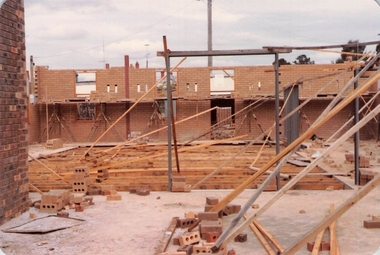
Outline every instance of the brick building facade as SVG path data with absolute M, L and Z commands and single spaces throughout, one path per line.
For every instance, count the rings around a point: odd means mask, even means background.
M 0 41 L 1 54 L 0 55 L 0 162 L 0 225 L 8 220 L 17 216 L 26 211 L 29 206 L 28 187 L 27 164 L 27 148 L 28 144 L 27 137 L 27 104 L 25 51 L 24 6 L 23 0 L 7 0 L 1 7 L 0 20 L 1 24 L 0 29 L 1 36 Z
M 165 75 L 165 68 L 141 68 L 137 65 L 130 65 L 128 56 L 125 56 L 125 67 L 111 67 L 107 65 L 104 69 L 90 70 L 53 70 L 37 65 L 34 70 L 36 81 L 33 88 L 37 99 L 31 107 L 30 142 L 41 142 L 46 140 L 46 127 L 49 126 L 49 138 L 61 138 L 66 142 L 71 142 L 67 130 L 69 129 L 76 142 L 91 142 L 96 140 L 104 131 L 139 99 L 139 103 L 124 117 L 120 119 L 113 129 L 100 142 L 115 142 L 138 136 L 164 126 L 166 121 L 165 114 L 166 78 L 154 89 L 150 90 L 158 80 Z M 225 117 L 238 112 L 232 120 L 223 123 L 227 128 L 223 131 L 210 132 L 200 139 L 220 138 L 232 135 L 248 134 L 250 138 L 255 138 L 273 125 L 275 119 L 274 96 L 274 66 L 235 66 L 233 67 L 198 67 L 186 68 L 178 67 L 171 75 L 173 79 L 173 96 L 175 103 L 175 112 L 177 121 L 199 113 L 215 106 L 224 108 L 203 114 L 191 120 L 180 124 L 176 128 L 178 141 L 188 141 L 208 132 L 213 125 Z M 300 102 L 310 97 L 314 99 L 300 110 L 299 128 L 302 133 L 315 121 L 332 99 L 352 77 L 356 63 L 322 65 L 289 65 L 280 67 L 280 90 L 298 81 Z M 319 137 L 330 137 L 353 113 L 353 103 L 316 132 Z M 87 97 L 81 98 L 76 92 L 77 76 L 86 72 L 95 74 L 95 91 L 89 92 Z M 110 123 L 95 118 L 83 120 L 78 119 L 78 104 L 92 104 L 97 117 L 102 110 Z M 377 126 L 372 122 L 367 125 L 368 132 L 362 132 L 361 139 L 377 138 Z M 147 137 L 151 140 L 166 140 L 166 131 L 164 130 Z M 55 111 L 67 127 L 64 131 L 54 120 Z M 363 98 L 369 97 L 378 90 L 375 83 Z M 316 94 L 325 84 L 329 85 L 322 91 Z M 280 105 L 285 104 L 282 92 Z M 141 97 L 148 91 L 150 91 L 142 100 Z M 223 83 L 219 91 L 218 82 Z M 258 102 L 269 96 L 263 103 Z M 47 123 L 46 118 L 54 119 Z M 243 110 L 247 106 L 251 111 Z M 252 103 L 252 108 L 248 107 Z

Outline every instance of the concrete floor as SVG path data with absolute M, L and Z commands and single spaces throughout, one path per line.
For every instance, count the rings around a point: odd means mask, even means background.
M 105 196 L 94 196 L 95 205 L 91 206 L 83 212 L 69 211 L 71 217 L 80 218 L 86 220 L 83 224 L 69 228 L 45 234 L 17 234 L 0 232 L 0 248 L 7 255 L 18 254 L 139 254 L 143 255 L 154 254 L 160 242 L 164 238 L 165 232 L 173 216 L 183 218 L 186 211 L 202 212 L 207 196 L 211 196 L 223 199 L 231 190 L 199 190 L 186 193 L 152 192 L 147 196 L 140 196 L 124 192 L 119 192 L 122 196 L 122 201 L 107 201 Z M 286 249 L 320 222 L 327 214 L 331 203 L 334 203 L 336 208 L 354 193 L 354 190 L 322 191 L 296 191 L 288 192 L 265 212 L 258 220 Z M 380 186 L 376 188 L 337 220 L 337 232 L 340 254 L 350 254 L 373 255 L 380 248 L 380 229 L 365 229 L 362 221 L 370 219 L 372 215 L 380 216 Z M 244 231 L 248 236 L 248 241 L 244 243 L 230 242 L 227 247 L 228 250 L 233 249 L 240 255 L 252 254 L 257 255 L 266 254 L 263 248 L 249 228 Z M 38 218 L 48 215 L 33 208 L 28 212 L 1 226 L 1 231 L 30 221 L 29 213 L 36 213 Z M 231 203 L 244 205 L 245 202 L 256 190 L 246 190 Z M 274 192 L 266 192 L 261 195 L 256 202 L 261 206 L 273 196 Z M 228 226 L 234 215 L 223 217 L 224 226 Z M 310 254 L 304 245 L 296 254 Z M 186 231 L 178 228 L 173 236 L 178 236 Z M 175 251 L 179 247 L 171 244 L 167 251 Z M 31 192 L 30 197 L 34 199 L 38 198 L 39 194 Z M 254 213 L 257 209 L 249 209 L 248 214 Z M 329 254 L 327 251 L 319 254 Z M 347 178 L 348 183 L 353 181 Z M 300 214 L 303 209 L 306 213 Z

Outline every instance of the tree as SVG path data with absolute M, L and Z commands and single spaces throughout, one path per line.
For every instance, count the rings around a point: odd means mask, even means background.
M 348 60 L 349 58 L 347 57 L 351 57 L 353 61 L 355 61 L 359 59 L 361 57 L 358 55 L 349 55 L 342 53 L 344 52 L 357 53 L 362 54 L 365 50 L 366 46 L 364 45 L 359 45 L 359 40 L 349 40 L 348 43 L 350 45 L 347 45 L 342 48 L 342 52 L 341 57 L 336 60 L 336 63 L 342 63 Z
M 291 65 L 291 63 L 287 61 L 283 58 L 282 58 L 278 60 L 279 66 L 284 65 Z M 274 62 L 271 64 L 273 65 L 276 63 Z
M 315 62 L 313 61 L 304 54 L 300 55 L 299 55 L 293 63 L 297 65 L 306 64 L 315 64 Z

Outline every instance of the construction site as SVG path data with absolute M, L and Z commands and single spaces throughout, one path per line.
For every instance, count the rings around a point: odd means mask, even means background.
M 207 51 L 170 51 L 170 38 L 163 37 L 163 50 L 158 52 L 156 57 L 165 59 L 166 66 L 159 68 L 142 68 L 138 62 L 132 64 L 128 55 L 123 56 L 124 66 L 105 65 L 102 69 L 51 69 L 26 56 L 23 2 L 8 0 L 1 6 L 2 32 L 0 115 L 1 130 L 0 159 L 0 254 L 133 254 L 176 255 L 207 254 L 231 255 L 262 254 L 380 254 L 380 141 L 379 107 L 380 52 L 349 53 L 348 61 L 337 64 L 279 65 L 279 55 L 299 50 L 329 50 L 353 46 L 347 44 L 306 47 L 290 47 L 264 46 L 259 49 Z M 185 67 L 180 66 L 190 57 L 259 56 L 273 59 L 273 65 Z M 358 43 L 354 46 L 380 45 L 380 41 Z M 31 70 L 25 69 L 27 60 Z

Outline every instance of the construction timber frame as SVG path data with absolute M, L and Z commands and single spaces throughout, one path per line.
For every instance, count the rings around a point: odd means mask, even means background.
M 280 92 L 279 85 L 279 53 L 291 53 L 293 49 L 289 48 L 283 49 L 278 48 L 264 49 L 252 49 L 230 50 L 195 51 L 172 51 L 167 48 L 166 36 L 163 36 L 164 51 L 157 52 L 157 56 L 165 57 L 166 69 L 166 73 L 169 74 L 171 69 L 170 64 L 170 59 L 178 57 L 203 57 L 226 56 L 244 56 L 267 55 L 274 55 L 275 94 L 275 127 L 276 153 L 280 153 L 280 131 L 279 108 L 280 110 L 279 97 Z M 171 118 L 167 118 L 168 156 L 168 188 L 170 192 L 172 189 L 172 129 L 168 128 L 173 124 Z M 167 87 L 168 112 L 172 112 L 172 100 L 170 79 L 170 75 L 166 75 L 168 89 Z M 280 177 L 278 174 L 277 179 L 277 187 L 279 190 L 280 184 Z
M 270 182 L 270 178 L 279 173 L 279 170 L 287 159 L 307 137 L 310 137 L 314 131 L 325 123 L 345 107 L 351 102 L 355 101 L 355 126 L 348 132 L 344 135 L 345 139 L 349 136 L 355 133 L 355 161 L 357 160 L 358 154 L 358 146 L 359 138 L 358 133 L 360 128 L 358 125 L 379 113 L 380 107 L 376 107 L 372 116 L 368 116 L 360 122 L 358 117 L 359 109 L 358 100 L 362 93 L 372 84 L 376 82 L 380 79 L 380 71 L 378 67 L 376 72 L 367 79 L 364 85 L 358 87 L 358 79 L 371 67 L 379 61 L 380 53 L 378 53 L 367 61 L 364 67 L 355 70 L 355 74 L 319 117 L 311 126 L 308 131 L 301 135 L 283 150 L 279 153 L 279 103 L 279 86 L 278 53 L 290 53 L 293 48 L 289 47 L 266 47 L 262 50 L 242 50 L 220 51 L 202 51 L 180 52 L 172 52 L 166 48 L 166 38 L 164 35 L 164 52 L 157 52 L 157 55 L 165 57 L 167 74 L 170 72 L 170 57 L 177 57 L 223 56 L 254 55 L 275 55 L 275 60 L 274 64 L 275 74 L 276 122 L 276 156 L 264 166 L 223 199 L 211 208 L 208 212 L 218 212 L 247 188 L 248 184 L 268 170 L 273 164 L 278 164 L 276 168 L 268 179 L 261 185 L 264 187 Z M 331 209 L 331 215 L 299 240 L 298 240 L 290 247 L 284 250 L 281 250 L 279 254 L 293 254 L 312 237 L 315 236 L 331 224 L 364 196 L 373 189 L 380 183 L 380 176 L 378 175 L 362 189 L 360 189 L 349 199 L 345 202 L 336 210 Z M 246 204 L 234 219 L 226 231 L 221 234 L 218 238 L 211 249 L 213 253 L 217 252 L 221 246 L 229 242 L 246 227 L 254 222 L 258 214 L 246 219 L 245 223 L 233 231 L 240 219 L 243 215 L 256 199 L 262 191 L 261 186 L 254 195 L 248 200 Z M 169 189 L 171 191 L 171 173 L 172 169 L 171 162 L 171 130 L 168 128 L 168 167 Z M 343 93 L 354 84 L 354 91 L 351 93 L 338 104 L 338 101 L 343 97 Z M 292 184 L 289 184 L 286 188 L 278 189 L 277 196 L 283 195 Z M 167 93 L 168 106 L 171 107 L 171 89 L 169 86 Z M 336 45 L 328 46 L 312 47 L 316 49 L 331 48 L 339 47 Z M 198 225 L 200 221 L 199 220 L 187 230 L 190 231 Z M 360 172 L 355 168 L 355 184 Z M 295 183 L 301 176 L 300 174 L 290 182 Z M 365 45 L 380 43 L 380 42 L 360 43 Z M 170 77 L 167 83 L 170 87 Z M 347 45 L 339 45 L 340 48 Z M 301 49 L 312 49 L 302 47 Z M 306 167 L 304 174 L 308 171 Z M 168 121 L 168 127 L 171 125 Z M 344 139 L 338 139 L 339 142 Z M 337 146 L 338 142 L 333 145 Z

